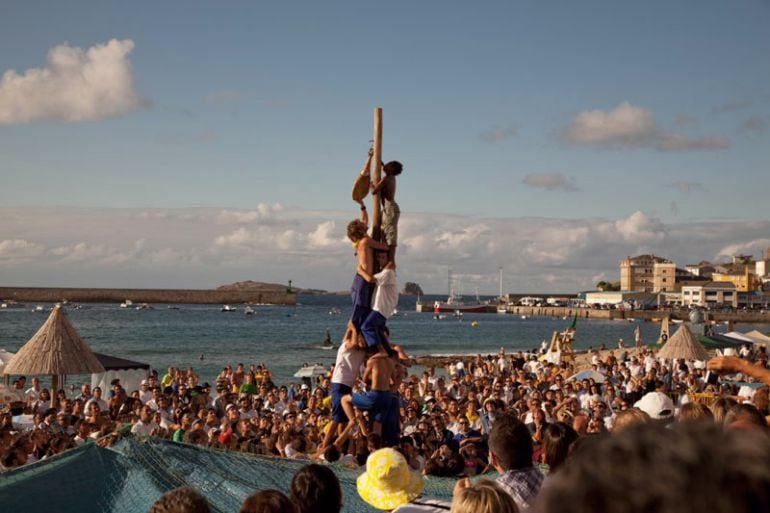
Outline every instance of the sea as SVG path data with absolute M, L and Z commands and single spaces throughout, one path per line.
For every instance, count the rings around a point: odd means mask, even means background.
M 286 384 L 299 381 L 293 375 L 304 364 L 320 364 L 327 366 L 335 360 L 336 350 L 324 349 L 323 342 L 328 329 L 336 349 L 344 334 L 350 310 L 350 297 L 342 295 L 299 295 L 296 306 L 252 305 L 255 315 L 244 315 L 244 305 L 236 305 L 236 312 L 222 312 L 222 305 L 154 305 L 153 309 L 120 308 L 118 304 L 65 305 L 66 314 L 83 340 L 96 352 L 148 363 L 162 374 L 167 367 L 194 368 L 203 381 L 212 382 L 225 365 L 264 363 L 273 371 L 275 383 Z M 530 317 L 525 319 L 513 314 L 466 314 L 459 320 L 450 315 L 436 320 L 433 313 L 416 313 L 416 297 L 401 296 L 397 314 L 388 321 L 393 342 L 402 345 L 411 356 L 497 353 L 502 346 L 508 352 L 537 350 L 544 339 L 550 341 L 553 330 L 565 330 L 573 320 L 560 317 Z M 620 338 L 629 346 L 633 346 L 635 326 L 640 325 L 644 343 L 657 342 L 660 326 L 651 322 L 608 321 L 578 319 L 575 349 L 598 348 L 603 344 L 610 348 L 617 347 Z M 33 312 L 35 306 L 0 309 L 0 348 L 14 353 L 37 331 L 47 318 L 53 305 L 43 304 L 43 312 Z M 422 301 L 444 300 L 439 296 L 423 296 Z M 79 382 L 75 376 L 68 382 Z M 725 331 L 720 325 L 716 331 Z

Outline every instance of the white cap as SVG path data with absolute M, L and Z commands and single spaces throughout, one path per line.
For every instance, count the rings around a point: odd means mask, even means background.
M 663 419 L 673 417 L 675 408 L 673 401 L 665 394 L 653 391 L 648 393 L 640 400 L 635 403 L 634 407 L 638 408 L 645 412 L 653 419 Z
M 300 388 L 302 390 L 309 390 L 310 387 L 307 384 L 303 383 Z

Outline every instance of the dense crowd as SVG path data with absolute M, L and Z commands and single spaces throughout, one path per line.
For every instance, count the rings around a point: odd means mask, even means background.
M 276 385 L 266 364 L 225 366 L 212 385 L 201 381 L 193 369 L 168 368 L 165 374 L 150 372 L 137 390 L 126 390 L 117 379 L 107 392 L 83 383 L 76 398 L 69 397 L 60 389 L 55 402 L 36 377 L 28 384 L 23 376 L 13 382 L 14 389 L 24 398 L 0 414 L 0 463 L 5 470 L 43 459 L 85 443 L 109 444 L 122 436 L 160 437 L 219 450 L 239 451 L 275 457 L 337 462 L 350 467 L 371 466 L 373 455 L 392 450 L 388 463 L 399 457 L 411 474 L 458 477 L 459 488 L 478 487 L 465 478 L 496 471 L 501 476 L 478 493 L 501 493 L 513 499 L 514 511 L 532 508 L 548 475 L 555 475 L 571 465 L 575 448 L 639 425 L 706 423 L 722 432 L 756 432 L 768 441 L 768 385 L 770 378 L 766 348 L 746 345 L 737 356 L 721 356 L 708 361 L 667 361 L 657 358 L 653 349 L 622 349 L 588 353 L 584 379 L 575 379 L 573 365 L 548 363 L 540 354 L 512 353 L 459 359 L 440 369 L 429 367 L 424 372 L 408 374 L 394 387 L 398 398 L 399 434 L 396 444 L 386 444 L 366 411 L 356 411 L 355 425 L 347 438 L 325 437 L 331 426 L 333 369 L 309 383 Z M 418 507 L 432 511 L 445 507 L 428 504 Z M 353 391 L 364 391 L 366 384 L 359 380 Z M 491 511 L 506 511 L 508 506 L 500 505 Z M 525 450 L 514 449 L 525 439 Z M 469 493 L 456 489 L 455 497 Z
M 657 359 L 652 350 L 622 350 L 591 354 L 592 378 L 570 380 L 573 370 L 570 365 L 545 363 L 534 354 L 517 353 L 506 355 L 502 349 L 498 355 L 459 360 L 442 369 L 429 368 L 420 374 L 409 375 L 397 386 L 400 403 L 400 447 L 412 467 L 427 474 L 447 476 L 480 474 L 488 469 L 488 437 L 497 416 L 503 411 L 512 412 L 528 427 L 534 443 L 536 461 L 548 464 L 548 439 L 569 432 L 581 436 L 611 431 L 631 415 L 654 419 L 708 416 L 720 423 L 735 417 L 751 418 L 764 428 L 768 409 L 768 386 L 757 387 L 751 374 L 733 376 L 741 383 L 706 383 L 706 362 L 668 362 Z M 161 437 L 208 447 L 290 458 L 317 458 L 363 466 L 369 453 L 383 446 L 382 439 L 373 430 L 366 411 L 361 414 L 351 436 L 342 444 L 322 446 L 331 411 L 331 370 L 311 384 L 275 385 L 266 365 L 224 367 L 213 385 L 201 382 L 193 369 L 169 368 L 165 374 L 150 373 L 138 390 L 127 390 L 116 380 L 108 392 L 83 383 L 79 396 L 70 399 L 59 389 L 57 407 L 52 409 L 51 393 L 34 377 L 29 389 L 23 376 L 13 384 L 24 391 L 26 402 L 14 404 L 15 412 L 31 415 L 32 422 L 25 426 L 14 425 L 10 410 L 0 416 L 0 463 L 7 469 L 41 459 L 94 439 L 106 444 L 114 433 Z M 764 347 L 746 347 L 735 360 L 767 368 L 767 353 Z

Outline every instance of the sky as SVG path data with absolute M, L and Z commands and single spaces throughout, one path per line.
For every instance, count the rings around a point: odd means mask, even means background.
M 373 135 L 373 110 L 383 108 L 383 158 L 404 163 L 396 197 L 402 211 L 398 256 L 399 280 L 418 282 L 427 292 L 447 291 L 447 269 L 452 269 L 462 292 L 497 293 L 501 266 L 504 292 L 573 292 L 592 288 L 598 280 L 618 280 L 620 259 L 649 251 L 685 264 L 746 253 L 760 256 L 770 245 L 770 30 L 770 1 L 509 1 L 469 2 L 55 2 L 5 1 L 0 19 L 0 284 L 22 286 L 153 287 L 206 288 L 248 279 L 330 290 L 347 289 L 355 264 L 344 226 L 359 213 L 349 194 Z

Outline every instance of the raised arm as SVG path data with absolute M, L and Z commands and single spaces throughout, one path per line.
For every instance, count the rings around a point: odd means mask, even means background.
M 721 356 L 709 360 L 707 364 L 707 368 L 720 374 L 730 374 L 739 372 L 752 377 L 770 386 L 770 370 L 737 357 L 729 356 Z

